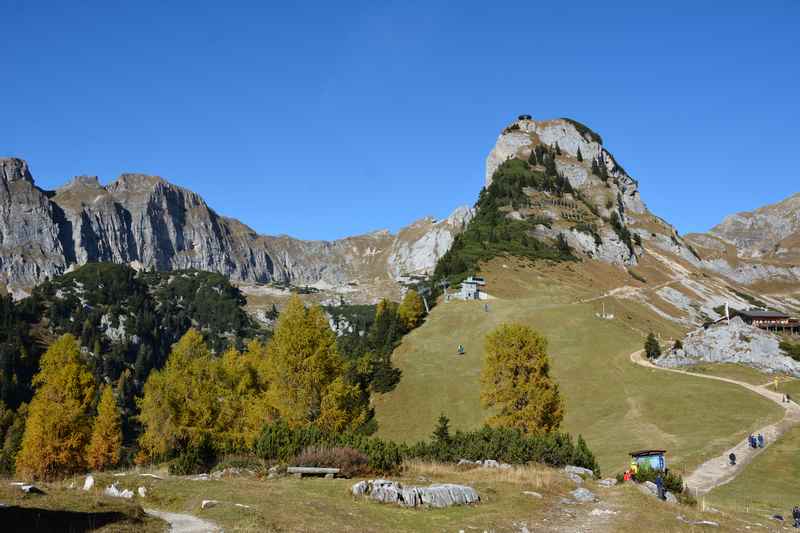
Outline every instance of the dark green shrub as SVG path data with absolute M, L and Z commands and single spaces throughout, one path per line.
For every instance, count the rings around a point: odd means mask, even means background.
M 215 463 L 216 459 L 216 454 L 209 440 L 205 440 L 198 446 L 194 446 L 184 449 L 169 465 L 169 473 L 175 475 L 191 475 L 208 472 Z
M 677 496 L 684 492 L 684 483 L 681 475 L 668 470 L 663 473 L 646 465 L 641 465 L 632 479 L 638 483 L 643 483 L 646 481 L 654 482 L 659 474 L 661 474 L 665 490 L 669 491 Z

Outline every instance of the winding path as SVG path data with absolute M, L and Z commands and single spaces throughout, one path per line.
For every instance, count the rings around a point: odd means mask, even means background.
M 187 514 L 172 513 L 150 509 L 145 509 L 146 514 L 159 518 L 169 523 L 171 533 L 199 533 L 220 532 L 220 528 L 213 523 Z
M 704 495 L 713 489 L 734 479 L 754 457 L 764 449 L 751 449 L 746 439 L 727 451 L 720 456 L 710 459 L 701 465 L 685 479 L 686 484 L 699 495 Z M 765 438 L 765 447 L 770 445 L 788 430 L 800 422 L 800 405 L 793 402 L 786 403 L 782 401 L 783 395 L 769 389 L 763 385 L 756 385 L 729 378 L 692 373 L 684 370 L 662 367 L 653 364 L 644 357 L 644 351 L 640 350 L 630 355 L 631 362 L 647 368 L 688 375 L 694 377 L 725 382 L 741 386 L 774 402 L 785 410 L 784 416 L 780 421 L 759 429 L 753 432 L 763 434 Z M 729 453 L 735 453 L 737 460 L 736 466 L 731 466 L 728 459 Z

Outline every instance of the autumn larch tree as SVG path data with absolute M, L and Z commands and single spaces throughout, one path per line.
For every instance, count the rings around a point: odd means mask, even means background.
M 424 304 L 419 294 L 414 290 L 410 289 L 406 293 L 399 307 L 398 312 L 400 321 L 407 332 L 417 327 L 422 321 L 424 314 Z
M 90 439 L 92 426 L 92 402 L 95 391 L 95 383 L 89 368 L 81 358 L 79 342 L 71 335 L 64 335 L 53 343 L 41 359 L 39 372 L 32 381 L 37 390 L 30 404 L 21 449 L 16 460 L 17 474 L 30 479 L 51 479 L 86 470 L 86 449 Z
M 106 384 L 103 388 L 98 406 L 98 411 L 87 453 L 88 465 L 95 470 L 102 470 L 119 464 L 122 439 L 120 414 L 112 387 Z
M 481 375 L 481 400 L 484 407 L 494 409 L 496 413 L 486 421 L 491 426 L 518 428 L 527 433 L 542 433 L 557 430 L 564 416 L 564 410 L 558 386 L 549 374 L 549 358 L 547 352 L 547 339 L 528 327 L 515 324 L 502 324 L 487 336 L 485 342 L 486 359 Z

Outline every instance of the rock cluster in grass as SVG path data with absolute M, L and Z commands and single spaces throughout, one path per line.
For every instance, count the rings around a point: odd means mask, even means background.
M 729 324 L 725 321 L 710 326 L 706 329 L 699 329 L 689 334 L 683 342 L 683 349 L 671 351 L 655 361 L 657 365 L 671 368 L 688 366 L 705 363 L 731 363 L 747 365 L 762 371 L 773 373 L 783 373 L 800 377 L 800 363 L 785 355 L 779 347 L 779 338 L 774 334 L 747 324 L 739 317 L 732 318 Z
M 355 497 L 365 497 L 378 502 L 396 504 L 405 507 L 428 507 L 441 508 L 459 505 L 475 504 L 481 501 L 477 492 L 471 487 L 453 484 L 435 484 L 427 487 L 405 486 L 397 482 L 387 480 L 378 479 L 374 480 L 362 481 L 352 486 L 351 491 Z
M 134 495 L 133 491 L 126 489 L 120 489 L 115 482 L 104 490 L 104 494 L 107 496 L 128 499 L 132 499 Z
M 494 460 L 489 459 L 472 461 L 465 459 L 461 459 L 458 461 L 458 465 L 474 465 L 485 468 L 502 469 L 511 469 L 512 465 Z

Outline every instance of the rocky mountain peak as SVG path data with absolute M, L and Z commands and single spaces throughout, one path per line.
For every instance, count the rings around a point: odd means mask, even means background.
M 31 184 L 35 183 L 34 182 L 27 165 L 26 161 L 16 158 L 0 158 L 0 177 L 4 182 L 8 184 L 19 181 L 25 181 Z

